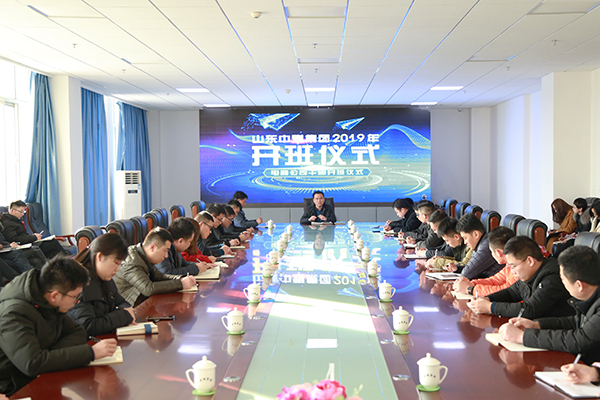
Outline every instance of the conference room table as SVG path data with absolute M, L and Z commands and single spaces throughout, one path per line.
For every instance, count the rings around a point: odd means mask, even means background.
M 331 362 L 334 366 L 334 377 L 344 385 L 350 397 L 357 388 L 362 399 L 432 399 L 461 400 L 487 398 L 494 399 L 562 399 L 566 396 L 535 380 L 534 371 L 559 369 L 561 365 L 575 360 L 572 354 L 557 352 L 511 352 L 488 342 L 484 337 L 507 321 L 496 316 L 472 314 L 464 300 L 455 300 L 449 289 L 451 284 L 426 278 L 421 262 L 405 259 L 405 250 L 395 238 L 385 237 L 375 223 L 356 223 L 357 228 L 381 269 L 379 277 L 369 277 L 356 251 L 347 226 L 303 226 L 291 223 L 293 234 L 273 276 L 264 279 L 261 268 L 286 228 L 286 224 L 277 224 L 274 229 L 261 228 L 254 238 L 227 263 L 218 281 L 200 281 L 197 293 L 174 293 L 153 296 L 136 308 L 138 321 L 145 321 L 147 316 L 174 316 L 174 320 L 158 322 L 159 334 L 117 338 L 125 359 L 122 364 L 98 367 L 86 367 L 41 375 L 10 398 L 30 398 L 35 400 L 84 399 L 274 399 L 284 386 L 320 381 L 326 377 Z M 204 356 L 216 364 L 216 395 L 194 396 L 185 372 Z M 428 353 L 449 368 L 447 376 L 437 392 L 420 392 L 415 388 L 419 381 L 418 361 Z M 407 335 L 392 334 L 392 312 L 400 306 L 415 317 Z M 228 335 L 221 318 L 235 308 L 244 313 L 244 335 Z M 263 289 L 261 303 L 249 304 L 242 290 L 252 283 L 259 283 Z M 396 289 L 392 302 L 379 302 L 377 287 L 384 280 Z

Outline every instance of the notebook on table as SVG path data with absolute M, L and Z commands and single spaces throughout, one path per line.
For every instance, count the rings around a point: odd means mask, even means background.
M 535 377 L 550 386 L 572 398 L 600 398 L 600 387 L 590 383 L 582 384 L 574 384 L 567 381 L 565 375 L 562 371 L 538 371 L 534 373 Z
M 194 276 L 196 280 L 218 280 L 220 276 L 221 271 L 221 267 L 217 264 L 214 268 L 208 269 L 205 271 L 199 274 Z
M 496 346 L 500 345 L 510 351 L 515 352 L 529 352 L 544 351 L 548 351 L 545 349 L 536 348 L 530 347 L 524 346 L 524 345 L 511 342 L 501 339 L 500 333 L 487 333 L 485 336 L 486 340 Z
M 146 323 L 141 323 L 134 325 L 130 325 L 123 327 L 117 329 L 116 332 L 117 336 L 137 335 L 141 335 L 154 334 L 158 333 L 158 326 L 153 322 L 144 322 Z
M 455 280 L 461 277 L 461 275 L 456 273 L 448 272 L 441 272 L 437 273 L 433 272 L 426 272 L 426 277 L 433 279 L 444 281 L 445 280 Z
M 117 346 L 115 353 L 111 356 L 110 357 L 106 357 L 96 360 L 93 361 L 89 363 L 89 366 L 100 366 L 116 364 L 122 364 L 123 362 L 123 355 L 122 350 L 120 346 Z

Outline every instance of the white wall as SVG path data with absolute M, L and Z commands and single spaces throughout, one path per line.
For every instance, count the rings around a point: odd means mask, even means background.
M 56 138 L 56 145 L 59 192 L 60 202 L 61 228 L 62 232 L 51 232 L 56 235 L 73 233 L 84 225 L 84 203 L 83 170 L 82 131 L 81 104 L 81 88 L 80 81 L 65 75 L 60 76 L 54 76 L 49 79 L 53 110 Z
M 454 198 L 460 201 L 470 201 L 471 191 L 471 109 L 463 110 L 432 110 L 431 115 L 431 178 L 432 198 L 434 202 L 438 203 L 443 199 Z
M 200 200 L 200 173 L 199 150 L 199 111 L 193 111 L 177 112 L 157 111 L 148 112 L 148 120 L 152 165 L 152 175 L 153 195 L 152 202 L 153 208 L 162 207 L 169 209 L 170 206 L 178 204 L 184 206 L 187 215 L 191 215 L 191 211 L 189 206 L 192 201 Z

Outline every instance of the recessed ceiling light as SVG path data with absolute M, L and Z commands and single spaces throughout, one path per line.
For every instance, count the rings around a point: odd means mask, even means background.
M 332 87 L 324 87 L 322 88 L 305 88 L 305 92 L 334 92 L 336 88 Z
M 205 88 L 176 88 L 177 91 L 184 93 L 205 93 L 209 92 L 209 90 Z
M 416 106 L 426 106 L 435 105 L 438 103 L 436 102 L 414 102 L 410 104 Z
M 447 91 L 454 91 L 459 90 L 463 88 L 463 86 L 435 86 L 430 89 L 430 90 Z
M 222 104 L 204 104 L 204 107 L 211 108 L 227 108 L 231 106 L 228 104 L 220 103 Z
M 334 105 L 331 103 L 309 103 L 308 106 L 311 107 L 330 107 Z

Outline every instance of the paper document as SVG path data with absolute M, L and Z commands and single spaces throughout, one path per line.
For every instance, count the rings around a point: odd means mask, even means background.
M 183 293 L 193 293 L 198 292 L 198 288 L 199 287 L 195 286 L 189 289 L 183 289 L 178 291 L 178 292 Z
M 120 346 L 117 346 L 115 353 L 110 357 L 105 357 L 101 359 L 90 362 L 89 366 L 99 366 L 115 364 L 122 364 L 123 362 L 123 357 L 122 350 Z
M 410 254 L 403 254 L 403 257 L 408 260 L 411 259 L 424 259 L 428 258 L 424 255 L 421 255 L 414 253 Z
M 153 334 L 158 333 L 158 326 L 153 322 L 146 322 L 144 323 L 140 323 L 136 325 L 131 325 L 119 328 L 116 331 L 117 336 L 132 335 L 138 335 Z
M 231 259 L 235 258 L 235 255 L 222 255 L 218 257 L 217 256 L 217 260 L 226 259 Z
M 548 351 L 545 349 L 535 348 L 524 346 L 524 345 L 502 340 L 499 333 L 488 333 L 484 336 L 488 341 L 496 346 L 500 345 L 510 351 L 517 352 L 525 352 L 544 351 Z
M 15 250 L 20 250 L 30 248 L 32 247 L 32 244 L 30 243 L 22 245 L 20 245 L 15 248 L 8 246 L 6 246 L 1 249 L 0 248 L 0 253 L 4 253 L 9 252 Z
M 51 236 L 46 237 L 36 241 L 37 242 L 33 242 L 35 243 L 45 241 L 51 241 L 49 240 L 55 239 L 55 235 L 51 235 Z
M 247 248 L 244 246 L 230 246 L 230 249 L 233 250 L 243 250 Z

